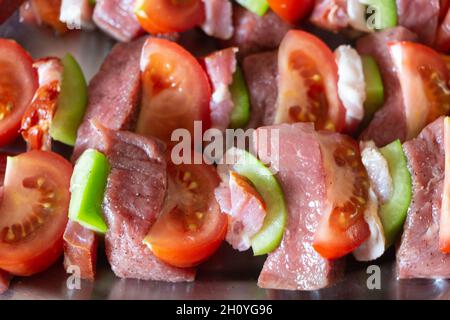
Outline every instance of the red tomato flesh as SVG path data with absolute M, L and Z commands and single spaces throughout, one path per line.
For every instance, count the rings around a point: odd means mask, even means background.
M 304 18 L 310 13 L 314 6 L 315 2 L 314 0 L 268 0 L 269 5 L 272 10 L 285 21 L 292 24 L 296 24 Z
M 142 105 L 136 130 L 140 135 L 156 137 L 172 146 L 171 137 L 172 133 L 175 129 L 182 128 L 187 129 L 192 135 L 194 131 L 194 121 L 202 121 L 203 131 L 210 127 L 210 113 L 209 104 L 211 96 L 211 90 L 208 77 L 196 58 L 178 44 L 164 39 L 150 38 L 145 43 L 142 51 L 141 64 L 143 91 Z
M 143 29 L 150 33 L 156 34 L 159 33 L 180 32 L 188 30 L 203 23 L 205 19 L 204 5 L 201 0 L 137 0 L 135 4 L 134 11 L 137 18 Z
M 447 114 L 450 110 L 449 72 L 446 63 L 440 54 L 428 47 L 417 43 L 407 42 L 396 42 L 390 44 L 390 52 L 399 76 L 405 107 L 405 113 L 407 125 L 407 140 L 415 138 L 424 127 L 439 117 Z
M 61 254 L 63 249 L 63 235 L 68 219 L 68 208 L 70 196 L 69 188 L 72 166 L 68 161 L 55 153 L 35 150 L 8 159 L 3 191 L 3 199 L 0 206 L 0 268 L 14 275 L 27 276 L 43 271 L 55 262 Z
M 173 266 L 182 267 L 190 267 L 198 265 L 212 255 L 218 248 L 225 238 L 227 227 L 227 216 L 220 212 L 219 206 L 215 199 L 214 190 L 218 185 L 220 180 L 214 167 L 204 164 L 199 165 L 191 164 L 169 165 L 168 169 L 169 179 L 169 189 L 165 207 L 161 215 L 151 229 L 144 241 L 158 258 Z
M 38 60 L 34 63 L 34 67 L 38 70 L 39 82 L 39 87 L 36 92 L 31 103 L 26 110 L 22 120 L 20 130 L 25 141 L 27 142 L 28 150 L 51 150 L 51 138 L 49 132 L 53 117 L 57 107 L 60 91 L 63 68 L 62 64 L 58 58 L 46 58 Z
M 342 136 L 338 141 L 332 142 L 324 140 L 323 147 L 326 167 L 331 191 L 327 191 L 327 195 L 330 207 L 329 213 L 323 216 L 316 231 L 313 246 L 316 251 L 322 256 L 329 259 L 336 259 L 344 256 L 350 253 L 361 245 L 370 235 L 370 229 L 364 218 L 364 213 L 366 209 L 368 197 L 369 179 L 364 166 L 361 161 L 361 156 L 357 143 L 348 137 Z
M 38 80 L 36 71 L 33 67 L 32 59 L 28 53 L 14 41 L 6 39 L 0 39 L 0 133 L 0 146 L 3 146 L 13 141 L 19 134 L 20 122 L 23 114 L 30 103 L 38 86 Z
M 337 86 L 338 78 L 338 70 L 334 55 L 322 40 L 308 33 L 297 30 L 292 30 L 287 33 L 280 46 L 278 60 L 279 78 L 278 89 L 277 110 L 274 123 L 313 122 L 317 130 L 323 129 L 332 131 L 341 132 L 345 129 L 345 110 L 339 98 Z

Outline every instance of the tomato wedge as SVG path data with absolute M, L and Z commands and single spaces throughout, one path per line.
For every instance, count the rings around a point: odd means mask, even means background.
M 416 137 L 425 126 L 442 115 L 446 115 L 450 110 L 449 72 L 447 68 L 446 63 L 438 53 L 426 46 L 417 43 L 407 42 L 396 42 L 390 44 L 390 53 L 395 65 L 400 80 L 402 93 L 405 106 L 405 112 L 407 127 L 407 141 Z
M 205 164 L 168 165 L 169 184 L 168 195 L 162 214 L 153 226 L 144 241 L 158 258 L 173 266 L 182 267 L 190 267 L 198 265 L 212 255 L 218 248 L 225 238 L 227 229 L 227 216 L 220 212 L 219 206 L 215 199 L 214 192 L 220 181 L 215 168 Z
M 69 162 L 57 154 L 44 151 L 35 150 L 8 158 L 3 193 L 3 199 L 0 206 L 0 268 L 14 275 L 27 276 L 44 270 L 56 261 L 62 252 L 63 248 L 63 233 L 68 220 L 68 209 L 70 196 L 69 186 L 72 168 Z
M 135 4 L 134 11 L 137 18 L 143 29 L 150 33 L 156 34 L 159 33 L 180 32 L 188 30 L 203 23 L 205 19 L 204 5 L 201 0 L 137 0 Z
M 450 118 L 446 117 L 444 120 L 444 135 L 445 157 L 445 166 L 444 187 L 442 199 L 442 203 L 440 220 L 439 235 L 439 247 L 440 251 L 446 254 L 450 253 Z
M 0 147 L 14 140 L 19 135 L 19 131 L 21 118 L 27 107 L 30 103 L 38 86 L 38 80 L 36 71 L 33 67 L 32 59 L 28 53 L 14 41 L 6 39 L 0 39 L 0 133 Z
M 369 177 L 361 160 L 361 156 L 358 144 L 348 136 L 341 136 L 338 138 L 334 137 L 322 138 L 322 148 L 324 156 L 324 161 L 330 188 L 327 194 L 329 205 L 329 212 L 323 216 L 316 231 L 313 243 L 313 247 L 319 254 L 328 259 L 336 259 L 344 256 L 359 247 L 370 235 L 370 229 L 364 218 L 364 213 L 366 209 L 368 201 Z
M 268 0 L 269 5 L 272 10 L 279 16 L 287 22 L 293 24 L 297 23 L 307 16 L 310 13 L 314 6 L 315 2 L 314 0 Z
M 207 75 L 197 60 L 187 51 L 176 43 L 164 39 L 150 38 L 145 43 L 142 52 L 141 64 L 143 91 L 142 105 L 137 125 L 137 132 L 145 136 L 154 136 L 166 142 L 169 146 L 173 144 L 171 137 L 173 130 L 180 128 L 188 129 L 193 135 L 194 129 L 194 121 L 202 121 L 203 131 L 210 127 L 210 113 L 209 104 L 211 96 L 211 89 Z
M 334 55 L 322 40 L 311 34 L 297 30 L 292 30 L 287 33 L 280 46 L 278 58 L 279 79 L 278 88 L 277 109 L 274 123 L 314 122 L 316 129 L 323 129 L 340 132 L 345 129 L 345 110 L 338 96 L 338 70 Z

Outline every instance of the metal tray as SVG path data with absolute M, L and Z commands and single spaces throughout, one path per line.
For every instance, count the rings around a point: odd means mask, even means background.
M 10 290 L 0 296 L 0 300 L 7 299 L 182 299 L 233 299 L 237 300 L 248 299 L 313 299 L 450 299 L 450 282 L 445 280 L 397 280 L 395 276 L 395 255 L 392 249 L 381 259 L 370 264 L 380 268 L 380 288 L 370 290 L 367 284 L 370 276 L 368 272 L 369 264 L 358 263 L 349 258 L 346 275 L 342 281 L 329 288 L 308 292 L 296 292 L 276 290 L 265 290 L 257 287 L 257 278 L 264 262 L 264 257 L 253 257 L 250 252 L 240 253 L 234 251 L 225 243 L 216 255 L 199 268 L 197 279 L 194 283 L 183 283 L 175 284 L 160 282 L 129 280 L 123 280 L 115 277 L 103 255 L 99 256 L 98 275 L 96 281 L 92 283 L 82 281 L 80 290 L 69 290 L 67 284 L 68 276 L 59 262 L 47 271 L 29 278 L 15 278 L 12 282 Z M 63 37 L 57 37 L 49 30 L 41 29 L 19 24 L 17 14 L 0 27 L 0 37 L 14 38 L 36 58 L 47 56 L 60 56 L 70 51 L 80 63 L 88 80 L 94 75 L 114 42 L 99 32 L 74 32 Z M 328 40 L 334 47 L 339 40 L 334 36 Z M 202 42 L 202 48 L 207 50 L 208 44 Z M 14 145 L 14 149 L 21 148 Z

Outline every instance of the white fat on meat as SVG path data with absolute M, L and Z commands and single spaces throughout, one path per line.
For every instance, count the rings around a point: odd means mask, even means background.
M 92 30 L 96 27 L 92 19 L 93 11 L 93 6 L 89 5 L 89 0 L 62 0 L 61 4 L 60 17 L 59 16 L 60 21 L 66 24 L 69 29 L 75 29 Z
M 367 172 L 373 189 L 380 203 L 383 204 L 387 202 L 391 197 L 393 190 L 393 183 L 391 175 L 389 170 L 389 166 L 387 161 L 376 146 L 372 140 L 367 142 L 361 142 L 361 152 L 362 162 L 365 167 Z
M 335 54 L 339 77 L 338 84 L 338 94 L 346 110 L 346 124 L 350 126 L 360 122 L 364 116 L 364 104 L 366 97 L 366 92 L 362 61 L 360 56 L 357 51 L 349 46 L 343 45 L 336 49 Z
M 59 58 L 44 58 L 38 60 L 33 63 L 33 67 L 37 70 L 38 76 L 39 86 L 43 86 L 48 84 L 54 81 L 62 82 L 63 66 Z
M 369 189 L 369 197 L 366 209 L 364 213 L 364 218 L 368 225 L 370 230 L 370 237 L 352 253 L 357 261 L 370 261 L 375 260 L 382 256 L 385 250 L 386 242 L 384 234 L 384 230 L 380 219 L 378 213 L 378 201 L 376 196 L 372 189 Z
M 373 32 L 373 28 L 369 28 L 366 17 L 367 11 L 367 6 L 359 0 L 347 0 L 347 12 L 349 20 L 349 24 L 353 29 L 365 32 Z

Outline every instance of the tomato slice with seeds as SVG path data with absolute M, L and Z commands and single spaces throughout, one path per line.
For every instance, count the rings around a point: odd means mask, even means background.
M 328 259 L 336 259 L 344 256 L 350 253 L 361 245 L 370 235 L 370 229 L 364 218 L 364 213 L 368 202 L 369 182 L 368 175 L 362 162 L 359 148 L 356 142 L 349 137 L 345 136 L 337 137 L 322 137 L 322 147 L 327 175 L 329 181 L 330 189 L 327 194 L 329 205 L 328 213 L 323 216 L 316 231 L 313 244 L 314 249 L 321 255 Z
M 407 127 L 407 140 L 415 138 L 425 126 L 441 116 L 447 114 L 450 110 L 450 103 L 449 72 L 446 63 L 440 54 L 428 47 L 417 43 L 407 42 L 396 42 L 390 44 L 390 53 L 396 68 L 400 80 L 402 93 L 405 106 L 405 112 Z
M 137 0 L 135 4 L 134 11 L 137 18 L 143 29 L 150 33 L 157 33 L 180 32 L 188 30 L 203 23 L 205 19 L 204 5 L 201 0 Z
M 0 206 L 0 268 L 14 275 L 27 276 L 45 270 L 57 260 L 63 249 L 63 235 L 68 219 L 68 210 L 70 195 L 69 188 L 72 166 L 68 161 L 57 154 L 50 152 L 36 150 L 8 158 L 3 193 L 3 199 Z
M 215 168 L 205 164 L 189 164 L 175 165 L 168 165 L 169 184 L 168 195 L 162 214 L 150 230 L 144 241 L 158 258 L 173 266 L 182 267 L 190 267 L 198 265 L 212 255 L 218 248 L 225 238 L 227 229 L 227 216 L 221 212 L 219 206 L 215 199 L 214 192 L 220 181 Z
M 287 33 L 280 46 L 278 58 L 279 79 L 278 86 L 279 91 L 277 101 L 277 109 L 274 123 L 313 122 L 318 130 L 323 129 L 340 132 L 344 130 L 345 122 L 345 110 L 339 98 L 337 85 L 338 81 L 338 70 L 334 55 L 322 40 L 308 33 L 297 30 L 292 30 Z
M 171 140 L 171 135 L 175 129 L 183 128 L 188 130 L 193 135 L 195 121 L 201 121 L 203 130 L 209 129 L 210 123 L 210 113 L 209 104 L 211 96 L 211 89 L 207 75 L 195 57 L 178 44 L 164 39 L 149 38 L 144 45 L 142 52 L 141 63 L 142 80 L 143 88 L 142 105 L 137 124 L 137 131 L 140 135 L 157 137 L 169 145 L 175 144 Z
M 293 24 L 297 23 L 308 15 L 314 7 L 315 1 L 313 0 L 268 0 L 269 5 L 272 10 L 279 16 L 287 22 Z
M 51 150 L 51 138 L 49 132 L 53 117 L 57 107 L 61 84 L 63 67 L 59 59 L 55 58 L 47 58 L 36 61 L 33 66 L 38 70 L 40 85 L 35 94 L 31 103 L 26 110 L 22 120 L 20 132 L 27 143 L 28 150 Z
M 6 39 L 0 39 L 0 133 L 0 146 L 3 146 L 13 141 L 19 135 L 20 121 L 23 114 L 30 103 L 38 86 L 38 80 L 36 71 L 33 67 L 32 59 L 28 53 L 14 41 Z

